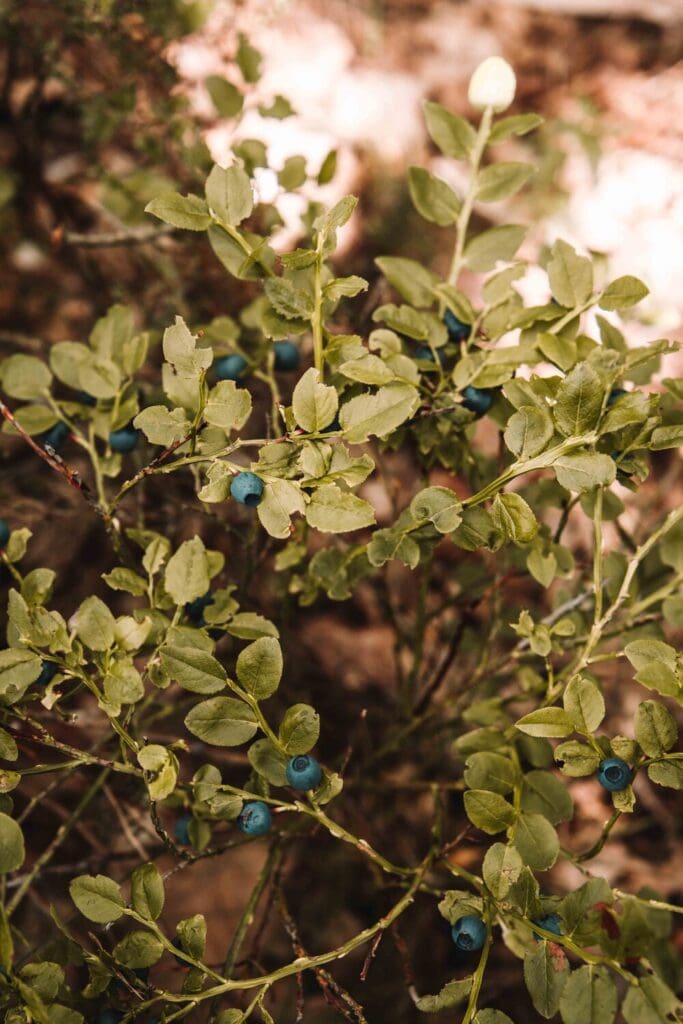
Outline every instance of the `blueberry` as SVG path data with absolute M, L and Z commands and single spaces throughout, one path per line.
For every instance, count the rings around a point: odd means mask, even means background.
M 601 761 L 597 773 L 599 783 L 607 790 L 611 792 L 621 792 L 629 786 L 633 777 L 633 772 L 626 762 L 617 757 L 609 757 Z
M 44 446 L 48 445 L 56 450 L 66 441 L 70 434 L 70 429 L 65 422 L 59 422 L 43 434 L 39 439 Z
M 288 763 L 286 773 L 289 785 L 298 790 L 304 791 L 316 789 L 320 784 L 322 777 L 322 770 L 317 760 L 309 755 L 298 755 L 291 758 Z
M 482 416 L 486 414 L 492 406 L 494 398 L 494 393 L 492 389 L 484 389 L 475 387 L 470 385 L 464 388 L 462 406 L 478 416 Z
M 531 923 L 537 925 L 547 931 L 559 936 L 563 935 L 561 921 L 559 917 L 556 913 L 549 913 L 533 920 Z M 540 941 L 541 936 L 534 932 L 534 941 Z
M 300 361 L 299 347 L 290 341 L 280 341 L 273 344 L 275 370 L 282 372 L 291 372 L 298 369 Z
M 129 453 L 136 447 L 139 439 L 139 433 L 136 429 L 129 425 L 129 426 L 110 432 L 108 440 L 112 450 L 119 453 Z
M 97 399 L 91 395 L 84 391 L 78 391 L 77 399 L 80 403 L 89 407 L 95 407 L 97 403 Z
M 117 1024 L 122 1020 L 124 1015 L 122 1012 L 110 1008 L 108 1009 L 101 1010 L 96 1020 L 96 1024 Z
M 435 358 L 433 350 L 424 344 L 416 348 L 415 353 L 415 358 L 432 362 L 435 362 Z M 441 349 L 437 349 L 437 357 L 441 366 L 444 366 L 446 361 L 446 353 Z
M 242 377 L 248 368 L 248 362 L 241 354 L 233 354 L 222 357 L 217 360 L 214 367 L 216 376 L 219 380 L 231 380 L 236 381 Z
M 468 338 L 471 332 L 471 326 L 462 322 L 448 309 L 444 316 L 443 321 L 447 328 L 448 332 L 449 340 L 453 342 L 459 342 Z
M 466 952 L 480 950 L 486 941 L 487 928 L 482 919 L 474 915 L 465 915 L 457 920 L 452 927 L 451 932 L 454 943 L 459 950 Z
M 185 611 L 191 621 L 200 628 L 205 625 L 203 613 L 205 609 L 212 601 L 212 594 L 208 590 L 204 595 L 190 602 L 185 605 Z
M 43 660 L 41 673 L 35 681 L 37 686 L 46 686 L 55 676 L 58 670 L 58 666 L 52 661 Z
M 238 827 L 244 834 L 252 836 L 263 836 L 270 830 L 271 824 L 271 813 L 269 808 L 263 801 L 257 800 L 246 802 L 237 820 Z
M 614 388 L 610 393 L 607 400 L 606 404 L 608 408 L 613 405 L 616 401 L 624 395 L 628 393 L 625 389 L 621 388 Z
M 259 505 L 264 489 L 264 482 L 260 477 L 251 472 L 240 472 L 232 479 L 230 487 L 230 492 L 233 498 L 240 503 L 253 507 Z
M 324 433 L 329 432 L 334 432 L 341 431 L 341 426 L 338 414 L 335 414 L 335 416 L 331 422 L 320 432 Z
M 9 541 L 11 531 L 9 525 L 4 519 L 0 519 L 0 549 L 4 549 Z
M 190 845 L 189 825 L 192 819 L 191 814 L 184 814 L 176 819 L 174 826 L 174 834 L 176 842 L 181 845 Z

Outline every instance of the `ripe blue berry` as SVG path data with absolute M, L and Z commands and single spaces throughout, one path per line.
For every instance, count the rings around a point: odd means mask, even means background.
M 36 685 L 41 686 L 46 686 L 54 677 L 58 670 L 58 666 L 52 661 L 42 660 L 42 669 L 40 674 L 36 680 Z
M 482 919 L 474 915 L 465 915 L 456 921 L 451 930 L 453 941 L 458 949 L 465 952 L 475 951 L 482 948 L 486 939 L 487 929 Z
M 494 398 L 494 394 L 492 389 L 484 389 L 475 387 L 470 385 L 463 389 L 463 407 L 474 413 L 478 416 L 482 416 L 486 414 L 492 406 Z
M 633 772 L 626 762 L 617 757 L 608 757 L 601 762 L 598 769 L 598 781 L 605 789 L 611 792 L 620 792 L 627 788 L 631 783 L 633 776 Z
M 95 407 L 97 403 L 96 398 L 84 391 L 78 391 L 77 399 L 80 403 L 89 407 Z
M 190 602 L 185 605 L 185 611 L 192 623 L 200 627 L 205 626 L 205 621 L 203 613 L 205 609 L 212 601 L 212 595 L 209 590 L 204 595 Z
M 109 443 L 113 451 L 120 453 L 129 453 L 136 447 L 139 439 L 139 432 L 131 426 L 127 426 L 118 430 L 114 431 L 109 434 Z
M 252 836 L 263 836 L 270 830 L 271 824 L 271 813 L 269 808 L 263 801 L 257 800 L 246 802 L 237 820 L 238 828 L 247 835 Z
M 606 404 L 608 408 L 614 404 L 619 398 L 628 393 L 625 389 L 621 388 L 614 388 L 610 393 L 607 400 Z
M 561 921 L 557 914 L 552 912 L 533 920 L 532 923 L 537 925 L 545 930 L 559 936 L 563 935 Z M 541 936 L 534 932 L 533 935 L 535 941 L 540 941 Z
M 0 549 L 4 549 L 9 541 L 11 531 L 9 525 L 4 519 L 0 519 Z
M 435 362 L 434 353 L 430 347 L 422 344 L 415 349 L 415 358 L 432 362 Z M 446 360 L 446 353 L 441 349 L 437 349 L 437 357 L 440 364 L 444 367 Z
M 66 441 L 70 434 L 70 430 L 66 423 L 62 422 L 58 422 L 41 436 L 40 440 L 43 446 L 48 445 L 56 450 Z
M 471 326 L 460 321 L 450 310 L 447 310 L 444 316 L 443 321 L 447 328 L 448 332 L 449 340 L 453 342 L 459 342 L 468 338 L 471 331 Z
M 291 372 L 298 369 L 300 361 L 299 347 L 290 341 L 280 341 L 273 344 L 275 370 L 282 372 Z
M 259 505 L 264 489 L 264 482 L 260 477 L 250 471 L 238 472 L 231 482 L 230 488 L 230 492 L 233 498 L 240 503 L 253 507 Z
M 189 845 L 191 841 L 189 833 L 189 825 L 192 819 L 190 814 L 184 814 L 176 819 L 174 826 L 174 835 L 177 843 L 181 845 Z
M 322 770 L 317 760 L 309 755 L 298 755 L 291 758 L 288 763 L 286 772 L 288 784 L 297 790 L 306 791 L 316 789 L 320 784 L 322 777 Z
M 231 380 L 236 381 L 242 377 L 248 368 L 248 362 L 241 354 L 232 354 L 218 359 L 214 366 L 216 377 L 220 380 Z

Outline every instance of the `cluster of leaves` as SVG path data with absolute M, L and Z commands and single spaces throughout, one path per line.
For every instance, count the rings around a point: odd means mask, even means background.
M 0 918 L 1 994 L 9 1020 L 77 1024 L 122 982 L 127 1020 L 149 1011 L 184 1014 L 243 988 L 258 991 L 246 1010 L 226 1009 L 214 1020 L 236 1024 L 257 1010 L 266 1022 L 265 994 L 279 980 L 337 959 L 384 931 L 423 889 L 430 899 L 442 876 L 457 878 L 458 888 L 441 889 L 440 911 L 450 925 L 471 914 L 486 924 L 486 939 L 477 966 L 433 996 L 416 997 L 418 1008 L 432 1013 L 466 1001 L 463 1024 L 506 1024 L 507 1014 L 478 1006 L 494 931 L 524 963 L 524 979 L 538 1014 L 573 1024 L 614 1021 L 625 982 L 621 1011 L 628 1024 L 660 1024 L 681 1015 L 670 943 L 671 907 L 649 892 L 624 895 L 596 877 L 562 898 L 544 893 L 538 877 L 563 856 L 580 865 L 600 851 L 620 816 L 636 807 L 630 784 L 612 793 L 613 813 L 593 848 L 578 855 L 562 849 L 557 827 L 574 816 L 568 778 L 593 775 L 605 758 L 615 756 L 659 786 L 681 789 L 683 782 L 675 721 L 664 701 L 681 702 L 683 668 L 663 629 L 682 623 L 683 510 L 674 511 L 626 551 L 604 552 L 603 526 L 622 515 L 615 481 L 634 490 L 649 471 L 649 454 L 681 445 L 683 380 L 667 379 L 663 395 L 644 389 L 661 357 L 676 347 L 664 339 L 633 349 L 612 319 L 597 314 L 597 338 L 584 332 L 588 310 L 627 311 L 648 293 L 632 276 L 599 283 L 593 261 L 558 239 L 544 258 L 550 300 L 527 308 L 515 286 L 527 268 L 516 256 L 526 230 L 515 224 L 469 233 L 472 207 L 512 196 L 533 174 L 525 163 L 489 160 L 497 145 L 538 125 L 535 114 L 495 119 L 487 106 L 477 130 L 439 105 L 428 103 L 426 128 L 442 154 L 470 164 L 470 185 L 463 197 L 422 167 L 409 170 L 410 197 L 421 216 L 456 233 L 448 278 L 402 256 L 381 256 L 377 266 L 402 301 L 375 308 L 369 338 L 334 329 L 341 303 L 368 288 L 364 278 L 337 275 L 329 260 L 357 202 L 346 196 L 329 210 L 309 202 L 299 248 L 278 255 L 270 242 L 278 220 L 257 209 L 252 178 L 267 154 L 242 142 L 230 167 L 212 167 L 202 196 L 166 191 L 151 200 L 147 211 L 175 229 L 205 232 L 217 258 L 232 277 L 250 284 L 239 317 L 192 324 L 179 317 L 162 333 L 138 330 L 131 310 L 117 305 L 95 325 L 87 343 L 67 341 L 52 345 L 48 359 L 14 354 L 0 365 L 2 389 L 17 405 L 6 413 L 6 430 L 23 434 L 81 489 L 80 477 L 68 468 L 69 450 L 88 456 L 96 491 L 93 501 L 121 559 L 103 578 L 115 595 L 87 597 L 68 620 L 50 606 L 55 573 L 45 568 L 20 571 L 30 531 L 13 530 L 2 557 L 10 575 L 8 647 L 0 652 L 1 756 L 19 762 L 16 732 L 69 756 L 68 764 L 129 776 L 145 788 L 154 825 L 166 848 L 179 857 L 214 856 L 235 843 L 233 823 L 254 797 L 272 806 L 290 839 L 313 822 L 407 887 L 391 912 L 336 949 L 242 981 L 205 963 L 206 923 L 200 913 L 178 923 L 174 939 L 159 925 L 165 886 L 153 862 L 135 868 L 128 891 L 106 875 L 81 875 L 71 881 L 70 894 L 79 912 L 96 925 L 135 924 L 112 945 L 104 932 L 94 951 L 53 914 L 60 939 L 53 956 L 16 965 L 11 915 L 42 867 L 33 865 Z M 447 751 L 461 766 L 464 812 L 475 830 L 502 838 L 487 847 L 479 876 L 449 860 L 437 806 L 432 844 L 417 868 L 396 865 L 321 809 L 342 791 L 341 775 L 325 769 L 320 787 L 303 799 L 283 796 L 288 758 L 309 752 L 319 740 L 319 716 L 311 705 L 285 702 L 274 728 L 263 704 L 282 695 L 283 658 L 275 624 L 244 605 L 229 559 L 196 536 L 179 544 L 142 524 L 128 527 L 128 496 L 155 478 L 183 472 L 193 484 L 198 504 L 232 517 L 231 483 L 247 469 L 264 484 L 253 525 L 280 543 L 272 565 L 282 588 L 309 605 L 320 593 L 344 601 L 364 579 L 387 588 L 387 564 L 396 561 L 427 576 L 443 539 L 458 549 L 458 586 L 474 583 L 469 612 L 508 574 L 525 576 L 544 590 L 559 579 L 546 617 L 498 606 L 465 693 L 435 708 L 414 692 L 426 628 L 424 606 L 409 639 L 417 648 L 399 726 L 388 738 L 389 749 L 429 740 L 420 728 L 457 712 L 444 733 Z M 651 696 L 638 705 L 631 737 L 601 734 L 606 706 L 597 663 L 623 656 Z M 378 461 L 398 449 L 412 453 L 426 483 L 387 524 L 379 526 L 365 481 L 378 479 Z M 43 723 L 85 705 L 105 716 L 111 734 L 107 758 L 66 744 Z M 26 851 L 12 796 L 23 780 L 23 764 L 1 772 L 0 872 L 21 870 Z M 302 371 L 286 401 L 273 343 L 311 335 L 314 364 Z M 563 528 L 573 507 L 593 521 L 595 540 L 590 581 L 563 540 Z M 180 994 L 158 989 L 136 975 L 173 955 L 189 967 Z M 225 782 L 210 749 L 246 745 L 250 774 L 237 786 Z M 474 395 L 486 394 L 488 413 L 500 436 L 499 459 L 479 451 Z M 147 742 L 150 726 L 167 708 L 183 711 L 183 732 L 170 744 Z M 243 92 L 225 79 L 206 83 L 219 113 L 239 116 Z M 131 425 L 145 436 L 131 473 L 129 456 L 112 449 L 111 433 Z M 191 855 L 179 847 L 163 824 L 164 813 L 189 812 Z M 435 465 L 460 473 L 469 495 L 429 483 L 428 470 Z M 237 59 L 246 84 L 258 76 L 258 53 L 242 38 Z M 246 368 L 239 380 L 219 379 L 215 359 L 240 354 Z M 464 268 L 487 276 L 476 302 L 457 287 Z M 63 462 L 44 435 L 61 422 L 69 429 Z M 279 176 L 283 189 L 299 188 L 307 175 L 292 163 Z M 160 385 L 149 385 L 148 353 L 161 343 Z M 87 966 L 90 980 L 80 989 L 67 979 L 70 965 Z M 253 399 L 256 381 L 267 385 L 272 401 L 268 414 Z M 195 740 L 204 762 L 183 781 Z M 127 613 L 115 615 L 109 605 L 124 594 Z M 536 922 L 556 914 L 560 933 Z M 278 99 L 272 117 L 289 113 Z

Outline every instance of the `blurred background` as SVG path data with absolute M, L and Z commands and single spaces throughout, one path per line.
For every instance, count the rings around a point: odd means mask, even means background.
M 457 187 L 459 170 L 436 153 L 426 136 L 420 107 L 431 98 L 468 117 L 467 80 L 483 57 L 501 53 L 516 69 L 519 90 L 511 112 L 539 111 L 547 120 L 538 134 L 508 143 L 510 158 L 531 156 L 539 171 L 510 211 L 503 203 L 476 211 L 480 220 L 517 220 L 533 224 L 523 255 L 532 256 L 558 236 L 603 256 L 612 276 L 635 273 L 652 292 L 626 330 L 631 344 L 663 336 L 683 338 L 683 0 L 450 0 L 249 0 L 113 2 L 102 0 L 27 0 L 21 4 L 4 1 L 0 16 L 0 354 L 42 352 L 53 341 L 83 338 L 112 301 L 133 304 L 140 324 L 159 332 L 177 312 L 198 324 L 240 310 L 246 290 L 227 277 L 203 239 L 183 234 L 129 245 L 126 235 L 157 228 L 143 212 L 145 202 L 164 189 L 197 190 L 212 159 L 226 163 L 233 147 L 258 164 L 259 142 L 267 146 L 270 169 L 256 166 L 255 181 L 263 201 L 278 200 L 278 246 L 295 246 L 306 200 L 284 189 L 278 170 L 304 182 L 302 195 L 329 203 L 349 191 L 360 197 L 359 211 L 340 240 L 344 273 L 359 273 L 371 280 L 368 309 L 384 300 L 374 256 L 387 253 L 410 256 L 444 271 L 452 244 L 449 233 L 421 221 L 410 204 L 405 175 L 409 164 L 425 165 Z M 361 747 L 373 744 L 350 714 L 359 707 L 381 705 L 393 654 L 393 630 L 365 591 L 347 605 L 297 612 L 297 633 L 291 637 L 291 691 L 304 699 L 311 691 L 327 725 L 327 754 L 341 757 L 344 735 L 358 727 Z M 101 528 L 82 513 L 79 497 L 46 476 L 20 442 L 6 437 L 0 446 L 0 500 L 4 514 L 33 528 L 49 523 L 34 539 L 30 560 L 61 571 L 56 604 L 67 612 L 98 587 L 109 560 Z M 328 948 L 377 918 L 393 897 L 332 844 L 317 836 L 316 855 L 289 872 L 286 889 L 306 946 Z M 668 899 L 680 897 L 681 883 L 673 853 L 681 819 L 667 796 L 646 786 L 639 815 L 620 829 L 593 867 L 615 884 L 634 890 L 653 881 Z M 252 847 L 173 876 L 176 916 L 195 911 L 199 895 L 209 923 L 209 963 L 218 960 L 260 868 L 262 852 Z M 357 980 L 364 956 L 348 958 L 340 972 L 350 991 L 367 1005 L 368 1020 L 422 1021 L 407 995 L 401 937 L 383 941 L 367 985 Z M 434 991 L 453 974 L 452 946 L 431 905 L 416 911 L 413 935 L 403 935 L 422 990 Z M 521 1024 L 535 1019 L 519 984 L 519 964 L 505 949 L 495 948 L 489 994 Z M 240 83 L 233 59 L 240 31 L 262 53 L 261 78 L 249 88 L 242 120 L 235 119 L 230 90 L 216 88 L 215 78 Z M 130 833 L 144 837 L 145 809 L 118 793 L 129 825 L 117 841 L 96 826 L 63 851 L 73 861 L 84 843 L 101 858 L 130 846 Z M 590 780 L 571 784 L 578 809 L 571 843 L 588 846 L 606 817 L 606 805 Z M 420 843 L 426 796 L 417 795 L 394 810 L 395 860 L 411 859 Z M 252 961 L 265 969 L 291 958 L 291 946 L 275 912 L 252 943 Z M 610 729 L 629 722 L 642 693 L 613 680 Z M 346 809 L 351 827 L 378 831 L 373 840 L 382 844 L 381 808 L 355 807 L 352 787 Z M 311 977 L 306 977 L 307 1021 L 316 1024 L 339 1019 Z M 190 509 L 191 489 L 175 496 L 184 535 L 220 530 Z M 527 302 L 545 302 L 545 275 L 529 272 L 522 285 Z M 551 878 L 558 891 L 577 884 L 576 871 L 562 861 Z M 682 501 L 680 472 L 668 474 L 667 501 Z M 282 120 L 265 114 L 282 95 L 294 111 Z M 680 352 L 661 365 L 662 376 L 683 374 Z M 53 828 L 63 810 L 46 802 L 42 828 Z M 330 154 L 336 154 L 336 174 L 325 184 L 317 179 Z M 479 863 L 476 843 L 456 852 L 464 866 Z M 40 932 L 40 906 L 22 923 L 29 934 Z M 294 989 L 282 1005 L 282 1021 L 293 1019 Z M 338 686 L 355 698 L 349 710 L 339 709 Z M 645 501 L 655 506 L 662 493 L 644 488 Z M 462 282 L 476 298 L 476 280 Z M 390 767 L 400 782 L 401 764 Z

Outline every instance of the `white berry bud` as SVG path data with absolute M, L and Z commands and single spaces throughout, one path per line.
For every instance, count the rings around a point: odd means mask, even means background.
M 468 98 L 471 105 L 479 109 L 490 107 L 496 112 L 500 112 L 508 108 L 514 99 L 516 88 L 516 77 L 513 69 L 507 61 L 500 57 L 493 56 L 486 59 L 477 67 L 470 80 L 468 92 Z

